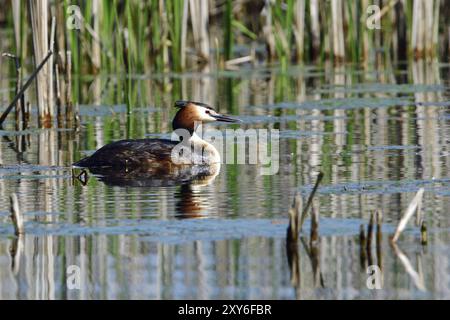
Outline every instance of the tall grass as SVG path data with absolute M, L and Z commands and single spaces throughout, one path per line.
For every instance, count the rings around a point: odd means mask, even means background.
M 232 25 L 233 17 L 232 4 L 232 0 L 226 0 L 225 8 L 224 25 L 224 54 L 225 60 L 229 60 L 232 58 L 233 42 L 233 36 Z
M 168 17 L 169 25 L 173 27 L 169 29 L 171 41 L 171 53 L 173 65 L 173 69 L 176 71 L 181 71 L 183 63 L 181 60 L 182 57 L 181 52 L 181 48 L 182 42 L 181 40 L 183 24 L 183 15 L 188 13 L 184 11 L 184 2 L 188 0 L 169 0 L 167 2 L 169 13 Z
M 415 58 L 434 56 L 438 53 L 439 39 L 443 39 L 442 47 L 448 47 L 448 29 L 444 16 L 450 5 L 446 1 L 432 0 L 376 1 L 380 8 L 381 30 L 372 30 L 365 26 L 368 18 L 367 7 L 373 3 L 366 0 L 358 2 L 338 0 L 327 1 L 319 0 L 266 0 L 257 17 L 235 16 L 233 10 L 241 4 L 231 1 L 159 0 L 144 2 L 133 0 L 120 1 L 88 0 L 80 3 L 84 26 L 79 30 L 67 30 L 59 18 L 56 36 L 60 44 L 61 33 L 73 54 L 73 73 L 95 73 L 100 69 L 107 72 L 120 73 L 126 70 L 140 73 L 154 71 L 181 71 L 196 67 L 199 62 L 208 62 L 216 57 L 225 61 L 239 57 L 233 50 L 239 45 L 249 45 L 255 41 L 264 42 L 268 48 L 264 57 L 267 62 L 278 62 L 285 66 L 293 62 L 325 60 L 331 58 L 338 62 L 357 62 L 375 59 L 373 52 L 392 54 L 394 58 L 405 58 L 404 54 L 398 54 L 408 45 L 408 57 Z M 210 39 L 224 39 L 219 45 L 220 55 L 210 55 Z M 68 18 L 67 9 L 72 3 L 66 0 L 64 4 L 64 16 Z M 250 6 L 258 6 L 260 2 L 252 0 Z M 237 31 L 249 37 L 235 37 Z M 41 5 L 48 8 L 48 1 L 43 1 Z M 127 60 L 123 61 L 125 49 L 127 53 Z M 16 9 L 13 21 L 18 20 Z M 124 48 L 126 35 L 128 48 Z M 14 29 L 20 25 L 14 22 Z M 45 12 L 40 20 L 45 20 Z M 259 24 L 251 23 L 256 20 Z
M 144 2 L 133 0 L 87 0 L 78 2 L 82 18 L 80 29 L 68 29 L 66 23 L 72 13 L 67 9 L 74 4 L 68 0 L 56 2 L 28 0 L 28 7 L 20 7 L 20 1 L 13 1 L 5 9 L 11 13 L 10 28 L 15 31 L 13 42 L 16 47 L 16 57 L 28 56 L 27 45 L 32 42 L 34 62 L 38 64 L 49 49 L 51 20 L 48 13 L 52 10 L 56 16 L 56 28 L 55 41 L 58 52 L 54 62 L 58 64 L 59 79 L 67 79 L 66 66 L 66 52 L 71 51 L 71 68 L 74 75 L 103 73 L 116 74 L 119 78 L 128 77 L 127 84 L 117 81 L 118 91 L 123 89 L 126 95 L 132 94 L 130 75 L 154 72 L 185 71 L 197 68 L 199 64 L 211 63 L 219 68 L 227 67 L 227 60 L 238 64 L 249 63 L 279 63 L 285 71 L 290 63 L 307 62 L 321 63 L 331 60 L 337 63 L 350 62 L 381 63 L 387 56 L 395 62 L 407 59 L 433 58 L 440 54 L 441 59 L 448 61 L 450 30 L 446 16 L 450 9 L 450 1 L 430 0 L 376 1 L 380 8 L 381 29 L 369 29 L 366 24 L 368 17 L 367 8 L 373 2 L 365 0 L 355 2 L 339 0 L 252 0 L 245 2 L 226 0 L 155 0 Z M 51 62 L 38 77 L 37 99 L 41 118 L 53 117 L 52 78 L 55 68 Z M 265 52 L 259 53 L 257 61 L 248 53 L 256 44 L 265 45 Z M 78 101 L 81 94 L 75 75 L 70 100 Z M 250 15 L 238 13 L 244 5 L 253 8 Z M 59 85 L 59 90 L 64 93 L 66 84 L 63 80 Z M 210 44 L 212 39 L 217 51 L 213 55 Z M 30 23 L 26 24 L 28 14 Z

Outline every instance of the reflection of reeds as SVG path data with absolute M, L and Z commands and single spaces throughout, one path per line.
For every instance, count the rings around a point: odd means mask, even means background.
M 23 253 L 24 241 L 24 237 L 20 236 L 19 237 L 15 237 L 12 241 L 10 249 L 11 260 L 11 269 L 14 275 L 18 275 L 20 269 L 20 265 L 21 257 Z
M 20 211 L 17 195 L 14 192 L 10 197 L 10 203 L 11 219 L 12 219 L 16 237 L 17 236 L 19 236 L 24 233 L 24 226 L 22 213 Z
M 356 152 L 349 159 L 350 163 L 336 165 L 332 157 L 325 156 L 330 145 L 334 147 L 334 138 L 329 138 L 320 133 L 333 129 L 333 122 L 321 118 L 328 112 L 318 109 L 311 110 L 300 108 L 293 111 L 300 118 L 292 125 L 295 130 L 316 132 L 310 139 L 299 139 L 289 145 L 290 151 L 297 152 L 294 169 L 299 170 L 299 174 L 274 176 L 268 181 L 256 180 L 249 169 L 243 175 L 239 168 L 227 166 L 227 179 L 223 179 L 213 188 L 221 188 L 210 204 L 226 196 L 226 189 L 238 193 L 251 183 L 257 191 L 270 192 L 279 186 L 282 193 L 280 200 L 273 197 L 260 203 L 238 202 L 227 210 L 240 215 L 257 210 L 267 216 L 287 198 L 286 193 L 299 184 L 307 182 L 312 169 L 330 162 L 330 174 L 337 174 L 330 181 L 340 181 L 345 170 L 347 179 L 354 181 L 363 175 L 368 179 L 375 176 L 385 180 L 391 180 L 394 169 L 380 151 L 376 154 L 382 161 L 375 165 L 372 153 Z M 106 284 L 117 285 L 115 290 L 89 292 L 96 297 L 110 297 L 116 294 L 128 294 L 127 290 L 137 288 L 128 282 L 121 255 L 114 256 L 116 248 L 124 248 L 127 258 L 133 253 L 126 251 L 128 244 L 143 251 L 141 256 L 134 255 L 129 270 L 132 276 L 140 280 L 143 273 L 134 263 L 148 257 L 152 264 L 156 260 L 162 268 L 169 259 L 186 261 L 185 269 L 180 272 L 188 279 L 197 279 L 197 268 L 191 257 L 189 249 L 184 245 L 158 245 L 139 241 L 140 237 L 127 235 L 113 236 L 101 234 L 90 236 L 59 237 L 57 251 L 53 250 L 56 272 L 64 277 L 65 266 L 78 262 L 77 257 L 85 252 L 80 239 L 93 250 L 85 256 L 87 271 L 88 288 Z M 162 82 L 148 79 L 137 81 L 137 86 L 146 93 L 144 103 L 153 106 L 166 106 L 181 92 L 198 94 L 203 99 L 219 103 L 221 108 L 230 105 L 237 113 L 249 104 L 257 106 L 269 103 L 277 104 L 282 101 L 301 101 L 296 95 L 302 90 L 307 93 L 311 87 L 317 88 L 333 82 L 333 77 L 309 79 L 305 84 L 303 74 L 283 82 L 275 72 L 269 72 L 266 79 L 252 78 L 243 80 L 234 78 L 224 80 L 219 77 L 184 77 L 180 79 L 168 79 L 167 84 L 173 89 L 163 92 L 160 86 Z M 245 262 L 248 256 L 262 257 L 266 262 L 270 256 L 270 266 L 264 263 L 252 265 L 251 272 L 255 283 L 269 283 L 278 286 L 269 292 L 269 286 L 260 294 L 266 296 L 284 290 L 289 286 L 289 272 L 285 258 L 278 249 L 284 249 L 284 241 L 275 240 L 270 246 L 265 243 L 243 248 L 242 242 L 237 240 L 211 242 L 210 248 L 213 252 L 222 245 L 222 251 L 208 255 L 217 271 L 218 286 L 245 287 L 248 269 Z M 105 220 L 101 215 L 123 215 L 121 205 L 124 201 L 119 190 L 111 191 L 103 189 L 101 183 L 89 188 L 67 188 L 65 178 L 57 177 L 59 186 L 53 197 L 47 198 L 54 212 L 67 212 L 68 221 L 74 222 L 94 216 L 98 222 Z M 365 290 L 365 282 L 358 288 L 358 266 L 354 261 L 353 238 L 340 235 L 321 237 L 321 266 L 329 284 L 333 289 L 329 296 L 344 296 L 350 288 L 356 294 L 361 287 Z M 382 132 L 391 128 L 385 121 L 373 121 L 375 117 L 383 120 L 393 112 L 395 118 L 398 107 L 388 109 L 390 114 L 377 117 L 380 107 L 375 110 L 367 107 L 368 114 L 364 115 L 365 110 L 345 111 L 346 117 L 343 121 L 350 140 L 361 133 L 361 141 L 347 140 L 348 146 L 370 145 L 395 144 L 396 138 Z M 358 202 L 361 199 L 361 210 L 374 205 L 389 209 L 388 218 L 397 210 L 397 205 L 406 199 L 405 195 L 369 193 L 361 195 L 347 194 L 335 196 L 322 196 L 320 200 L 333 217 L 354 217 L 359 213 Z M 75 157 L 82 150 L 92 150 L 103 143 L 122 138 L 124 121 L 121 112 L 112 117 L 99 117 L 93 129 L 94 116 L 85 117 L 87 134 L 77 135 L 80 143 L 75 149 Z M 170 131 L 171 108 L 164 108 L 156 114 L 151 112 L 142 117 L 139 112 L 133 134 L 142 136 L 144 132 L 166 132 Z M 419 146 L 427 148 L 429 139 L 411 129 L 411 121 L 418 117 L 424 119 L 431 106 L 422 106 L 401 111 L 402 145 L 408 145 L 420 138 Z M 384 256 L 385 271 L 389 277 L 385 290 L 376 293 L 381 296 L 392 297 L 400 286 L 403 294 L 414 294 L 414 286 L 404 288 L 402 270 L 396 272 L 399 262 L 389 254 Z M 170 275 L 173 265 L 164 271 L 156 271 L 142 282 L 150 296 L 170 295 L 170 284 L 177 285 Z M 415 179 L 422 169 L 432 171 L 439 180 L 446 172 L 440 161 L 441 173 L 435 173 L 431 157 L 421 157 L 419 170 L 409 160 L 418 158 L 414 153 L 405 153 L 404 178 Z M 45 278 L 46 269 L 39 269 L 38 263 L 28 266 L 30 276 L 26 289 L 17 292 L 12 285 L 8 291 L 3 291 L 3 298 L 13 292 L 22 297 L 33 297 L 39 290 L 34 281 L 36 273 Z M 427 277 L 434 271 L 448 264 L 448 258 L 431 249 L 424 261 L 424 273 Z M 303 248 L 300 244 L 300 266 L 302 270 L 302 297 L 310 296 L 311 275 L 305 273 L 310 270 Z M 104 91 L 101 101 L 105 104 L 116 104 L 117 100 L 114 81 L 109 82 L 101 80 Z M 32 257 L 45 252 L 41 249 L 43 242 L 40 237 L 30 237 L 28 254 L 22 262 L 32 261 Z M 436 114 L 431 113 L 429 118 L 424 120 L 423 132 L 445 130 Z M 30 195 L 37 195 L 50 190 L 46 188 L 36 188 L 35 179 L 21 179 L 19 187 L 29 187 Z M 158 201 L 161 205 L 156 210 L 170 216 L 171 209 L 170 192 Z M 447 288 L 442 281 L 429 282 L 430 290 L 438 294 Z M 144 212 L 150 208 L 140 205 L 146 197 L 139 198 L 140 191 L 136 189 L 136 213 Z M 433 200 L 433 208 L 446 208 L 446 201 L 438 193 Z M 91 90 L 83 89 L 92 83 L 88 81 L 81 84 L 81 92 L 88 92 L 90 96 L 84 95 L 84 104 L 92 101 Z M 317 90 L 303 97 L 309 100 L 329 97 Z M 256 107 L 246 111 L 253 116 L 271 113 Z M 61 152 L 59 165 L 66 165 L 71 162 L 67 152 Z M 436 92 L 420 92 L 429 102 L 437 100 Z M 435 142 L 438 149 L 445 148 L 445 134 L 441 134 Z M 357 80 L 344 68 L 345 84 Z M 0 188 L 3 192 L 16 182 L 11 179 L 1 179 L 7 186 Z M 66 290 L 62 286 L 57 297 L 67 292 L 72 297 L 77 297 L 76 291 Z M 4 163 L 13 158 L 3 143 Z M 99 202 L 95 200 L 104 193 L 113 203 Z M 235 292 L 222 297 L 242 297 L 242 290 L 229 290 Z M 70 147 L 73 138 L 60 141 L 60 145 Z M 167 249 L 164 260 L 160 254 L 163 246 Z M 143 295 L 144 288 L 140 287 L 133 293 Z M 391 77 L 385 77 L 382 83 L 391 83 Z M 362 94 L 367 98 L 375 96 L 371 92 Z M 422 109 L 425 113 L 421 114 L 412 111 Z M 313 116 L 311 121 L 300 115 Z M 433 236 L 428 240 L 433 243 L 437 238 Z M 360 96 L 346 93 L 344 97 Z M 6 279 L 4 288 L 12 283 Z M 303 82 L 303 88 L 294 84 Z M 32 140 L 32 149 L 38 141 Z M 210 82 L 205 90 L 205 80 Z M 223 101 L 222 94 L 229 93 Z M 125 274 L 121 279 L 115 274 Z M 385 98 L 392 96 L 383 92 Z M 270 271 L 274 276 L 266 277 Z M 209 280 L 216 284 L 214 277 Z M 43 141 L 43 149 L 48 142 Z M 185 257 L 179 252 L 186 252 Z M 417 84 L 424 83 L 418 79 Z M 7 274 L 11 271 L 3 270 Z
M 364 225 L 362 223 L 360 226 L 359 240 L 360 246 L 360 265 L 361 269 L 365 270 L 366 268 L 367 253 L 366 252 L 367 243 L 366 238 Z
M 382 230 L 382 225 L 383 215 L 381 209 L 378 209 L 376 215 L 376 222 L 377 226 L 376 233 L 376 245 L 377 263 L 381 270 L 383 270 L 383 266 L 382 247 L 382 237 L 383 239 Z
M 374 234 L 374 227 L 376 223 L 376 231 L 375 235 L 376 245 L 376 252 L 377 264 L 381 271 L 383 270 L 383 261 L 382 242 L 383 238 L 382 233 L 382 210 L 377 210 L 376 214 L 371 213 L 370 216 L 366 234 L 365 230 L 364 225 L 360 225 L 359 239 L 360 247 L 359 255 L 360 261 L 360 266 L 362 270 L 366 271 L 366 268 L 373 265 L 372 249 L 373 245 L 372 243 Z
M 291 285 L 296 289 L 296 294 L 297 300 L 299 297 L 299 293 L 301 276 L 300 271 L 300 257 L 298 245 L 298 241 L 286 241 L 286 252 L 288 263 L 291 273 L 290 279 L 291 281 Z
M 313 204 L 311 207 L 311 212 L 312 212 L 311 216 L 311 220 L 310 239 L 310 244 L 311 248 L 316 247 L 317 247 L 318 242 L 319 238 L 319 231 L 318 233 L 319 225 L 319 211 Z
M 418 289 L 422 291 L 425 291 L 426 289 L 422 272 L 421 261 L 419 257 L 418 258 L 419 267 L 418 270 L 420 272 L 416 272 L 410 261 L 407 256 L 403 253 L 396 243 L 391 243 L 394 252 L 404 266 L 405 270 L 411 278 Z
M 373 213 L 370 214 L 369 223 L 367 229 L 367 241 L 366 246 L 368 253 L 370 253 L 372 248 L 373 232 L 374 221 L 374 217 Z
M 301 230 L 302 224 L 310 207 L 312 212 L 311 217 L 311 225 L 309 246 L 305 243 L 302 237 L 302 242 L 307 252 L 312 264 L 314 284 L 324 286 L 323 279 L 319 266 L 319 234 L 318 230 L 319 226 L 319 210 L 314 207 L 313 201 L 317 188 L 323 177 L 323 173 L 320 171 L 313 189 L 304 208 L 303 207 L 303 200 L 299 192 L 296 194 L 291 208 L 289 210 L 289 225 L 287 230 L 286 247 L 288 262 L 291 272 L 291 283 L 296 290 L 296 294 L 297 300 L 300 296 L 300 256 L 298 246 L 298 235 Z
M 294 201 L 292 206 L 289 210 L 289 223 L 287 236 L 288 240 L 296 243 L 298 239 L 299 227 L 299 221 L 300 215 L 303 210 L 303 201 L 301 196 L 298 192 L 294 197 Z

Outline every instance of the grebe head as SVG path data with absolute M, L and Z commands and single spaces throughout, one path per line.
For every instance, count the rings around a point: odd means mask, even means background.
M 208 105 L 203 103 L 191 101 L 186 101 L 180 100 L 175 102 L 175 107 L 180 109 L 175 116 L 172 124 L 173 130 L 180 129 L 184 129 L 188 130 L 192 134 L 195 130 L 195 124 L 201 122 L 205 123 L 217 121 L 224 122 L 230 122 L 232 123 L 241 122 L 241 120 L 230 117 L 229 116 L 217 113 L 215 110 Z

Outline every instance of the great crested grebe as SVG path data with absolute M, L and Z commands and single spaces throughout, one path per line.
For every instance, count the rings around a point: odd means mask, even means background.
M 175 101 L 175 107 L 179 108 L 172 122 L 173 130 L 184 129 L 187 134 L 187 142 L 193 147 L 194 152 L 181 160 L 172 156 L 178 152 L 171 152 L 182 142 L 165 139 L 149 139 L 121 140 L 105 145 L 93 154 L 73 164 L 73 166 L 87 168 L 96 173 L 108 172 L 107 173 L 117 172 L 117 169 L 123 169 L 148 176 L 157 175 L 155 176 L 175 175 L 179 178 L 203 175 L 209 176 L 217 172 L 220 168 L 220 155 L 216 148 L 211 144 L 205 141 L 194 132 L 199 124 L 217 121 L 234 123 L 241 121 L 216 112 L 209 106 L 203 103 L 191 101 Z M 182 135 L 184 141 L 186 135 Z

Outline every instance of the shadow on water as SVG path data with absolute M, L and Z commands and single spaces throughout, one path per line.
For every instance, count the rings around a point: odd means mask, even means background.
M 286 74 L 270 68 L 221 73 L 138 76 L 131 81 L 131 114 L 122 96 L 123 78 L 103 75 L 88 79 L 74 78 L 75 95 L 80 104 L 80 127 L 78 131 L 65 128 L 15 131 L 13 122 L 5 122 L 0 147 L 0 195 L 6 200 L 12 192 L 17 193 L 25 221 L 26 235 L 14 239 L 7 202 L 0 203 L 0 299 L 162 298 L 283 299 L 359 299 L 450 298 L 449 276 L 450 220 L 447 214 L 450 198 L 448 141 L 450 134 L 448 66 L 419 61 L 400 71 L 383 66 L 365 70 L 352 66 L 328 68 L 291 67 Z M 171 182 L 146 177 L 144 172 L 94 172 L 82 183 L 72 183 L 70 165 L 108 142 L 125 138 L 164 137 L 171 132 L 170 123 L 175 111 L 170 106 L 178 99 L 190 99 L 211 104 L 220 111 L 238 115 L 243 121 L 242 129 L 276 128 L 280 130 L 280 171 L 273 176 L 261 176 L 256 165 L 223 165 L 214 177 L 206 174 L 192 181 L 184 176 Z M 317 171 L 325 172 L 316 196 L 317 208 L 320 212 L 320 237 L 312 244 L 302 238 L 294 248 L 286 246 L 287 207 L 296 192 L 309 193 Z M 428 246 L 421 247 L 416 228 L 407 228 L 395 248 L 388 239 L 414 192 L 425 187 L 423 210 L 429 231 Z M 382 271 L 382 290 L 369 290 L 367 268 L 377 264 Z M 370 247 L 366 227 L 370 214 L 379 208 L 384 212 L 382 233 L 374 222 Z M 81 269 L 80 289 L 69 290 L 66 285 L 70 265 Z M 12 80 L 1 78 L 0 83 L 0 101 L 9 101 Z M 360 239 L 360 225 L 364 228 L 365 244 Z M 311 230 L 307 219 L 303 231 L 306 235 Z

